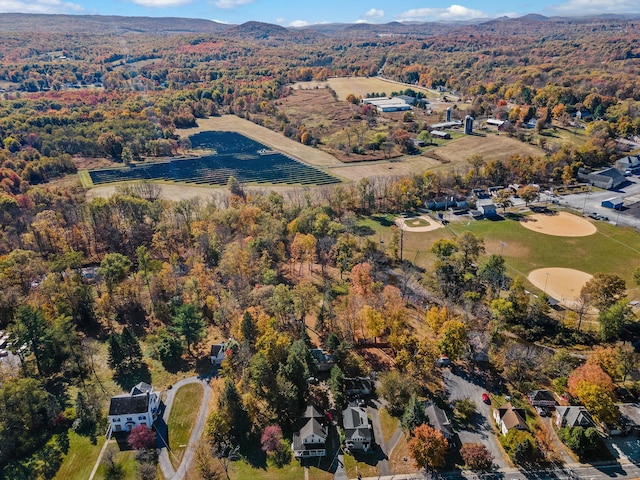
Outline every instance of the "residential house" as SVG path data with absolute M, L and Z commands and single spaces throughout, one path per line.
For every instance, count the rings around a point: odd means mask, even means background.
M 322 457 L 326 456 L 326 443 L 328 435 L 327 427 L 321 423 L 325 417 L 313 406 L 307 406 L 306 410 L 301 418 L 305 422 L 299 431 L 293 434 L 293 439 L 292 448 L 295 458 L 301 458 Z
M 159 392 L 155 392 L 152 386 L 146 383 L 142 382 L 132 388 L 129 394 L 119 395 L 111 398 L 108 416 L 109 425 L 113 432 L 129 432 L 135 427 L 139 425 L 144 425 L 151 428 L 158 413 L 160 402 L 160 396 Z
M 225 358 L 227 348 L 224 341 L 219 344 L 213 344 L 211 347 L 211 352 L 210 357 L 211 363 L 215 366 L 220 366 Z
M 372 383 L 370 378 L 366 377 L 344 377 L 344 391 L 345 395 L 350 396 L 366 396 L 372 394 Z
M 597 426 L 590 414 L 584 406 L 556 406 L 556 424 L 558 428 L 567 427 L 575 427 L 580 426 L 586 428 Z
M 554 396 L 552 392 L 542 389 L 544 390 L 536 390 L 528 394 L 528 398 L 533 407 L 555 407 L 557 403 Z
M 342 412 L 344 433 L 345 433 L 345 445 L 348 450 L 360 450 L 366 452 L 371 449 L 373 443 L 371 426 L 368 419 L 366 411 L 362 407 L 356 406 L 350 406 Z
M 425 412 L 429 420 L 429 424 L 435 429 L 440 431 L 450 444 L 454 436 L 451 424 L 445 411 L 434 404 L 431 404 L 425 407 Z
M 528 427 L 526 423 L 526 413 L 524 409 L 520 408 L 515 408 L 510 402 L 494 410 L 494 418 L 499 428 L 503 435 L 506 435 L 510 430 L 515 429 L 528 431 Z
M 335 359 L 333 355 L 320 349 L 311 349 L 311 354 L 315 360 L 316 366 L 318 372 L 328 372 L 332 369 L 335 364 Z

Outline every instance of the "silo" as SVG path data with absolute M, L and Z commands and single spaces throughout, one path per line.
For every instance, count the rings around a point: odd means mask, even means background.
M 465 134 L 472 134 L 473 130 L 473 126 L 474 118 L 468 115 L 465 118 L 465 124 L 464 122 L 465 128 Z
M 451 117 L 452 111 L 451 107 L 448 107 L 446 110 L 446 122 L 451 122 Z

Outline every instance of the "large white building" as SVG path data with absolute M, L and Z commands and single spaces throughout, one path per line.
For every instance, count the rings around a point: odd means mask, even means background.
M 131 392 L 127 394 L 115 396 L 111 398 L 108 417 L 109 424 L 113 432 L 129 432 L 135 427 L 139 425 L 144 425 L 150 428 L 153 424 L 158 413 L 160 402 L 160 393 L 155 391 L 151 385 L 141 382 L 132 388 Z

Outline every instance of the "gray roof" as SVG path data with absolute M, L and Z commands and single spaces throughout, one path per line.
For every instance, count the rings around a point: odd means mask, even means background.
M 431 404 L 425 407 L 425 412 L 429 419 L 429 423 L 436 429 L 443 433 L 445 437 L 449 438 L 453 436 L 453 433 L 450 422 L 446 414 L 446 412 L 434 404 Z
M 300 431 L 300 435 L 301 439 L 306 438 L 311 435 L 314 434 L 326 440 L 327 434 L 326 430 L 316 419 L 312 418 L 302 427 Z
M 311 418 L 300 430 L 301 431 L 293 433 L 293 448 L 295 451 L 299 451 L 303 450 L 308 447 L 303 443 L 304 439 L 314 434 L 319 437 L 323 439 L 323 442 L 326 442 L 327 436 L 327 430 L 315 419 Z
M 622 158 L 621 158 L 616 161 L 616 164 L 622 167 L 628 168 L 631 167 L 636 167 L 640 166 L 640 157 L 638 156 L 627 156 Z
M 343 411 L 343 425 L 345 429 L 356 429 L 365 426 L 368 428 L 368 419 L 366 411 L 362 407 L 351 406 Z
M 111 416 L 147 413 L 149 404 L 149 395 L 137 395 L 133 396 L 129 395 L 114 396 L 111 399 L 108 416 Z
M 153 392 L 153 388 L 151 385 L 144 382 L 139 383 L 133 387 L 130 393 L 131 396 L 149 393 Z
M 547 401 L 551 402 L 551 401 L 555 402 L 556 401 L 551 391 L 542 389 L 544 390 L 535 390 L 529 394 L 529 398 L 531 402 L 537 402 L 542 401 L 547 402 Z
M 302 416 L 302 418 L 310 419 L 313 418 L 324 418 L 324 414 L 323 416 L 313 405 L 308 405 L 305 410 Z
M 562 419 L 561 426 L 576 427 L 576 426 L 589 427 L 595 427 L 596 425 L 590 414 L 584 406 L 557 406 L 556 409 L 557 415 Z

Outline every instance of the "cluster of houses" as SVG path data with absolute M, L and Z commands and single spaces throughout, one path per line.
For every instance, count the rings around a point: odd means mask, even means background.
M 555 423 L 557 428 L 570 427 L 597 428 L 598 426 L 587 409 L 583 405 L 565 406 L 558 405 L 553 393 L 547 390 L 536 390 L 527 395 L 531 404 L 541 416 L 551 416 L 555 410 Z M 500 432 L 505 435 L 513 429 L 528 431 L 529 427 L 526 422 L 526 411 L 522 408 L 516 408 L 511 403 L 507 403 L 494 410 L 493 417 Z M 621 428 L 608 425 L 599 425 L 607 435 L 618 435 L 631 430 L 637 424 L 633 416 L 639 416 L 638 407 L 634 406 L 625 413 L 622 420 L 625 425 Z
M 323 415 L 315 406 L 309 405 L 305 410 L 299 421 L 299 429 L 293 435 L 292 448 L 295 458 L 301 459 L 323 457 L 327 456 L 327 445 L 329 434 L 329 428 L 333 420 L 329 411 Z M 362 402 L 354 402 L 341 412 L 345 448 L 349 451 L 366 453 L 371 451 L 374 445 L 372 427 L 365 408 Z M 362 398 L 372 394 L 372 381 L 367 377 L 344 378 L 345 395 L 356 398 Z

